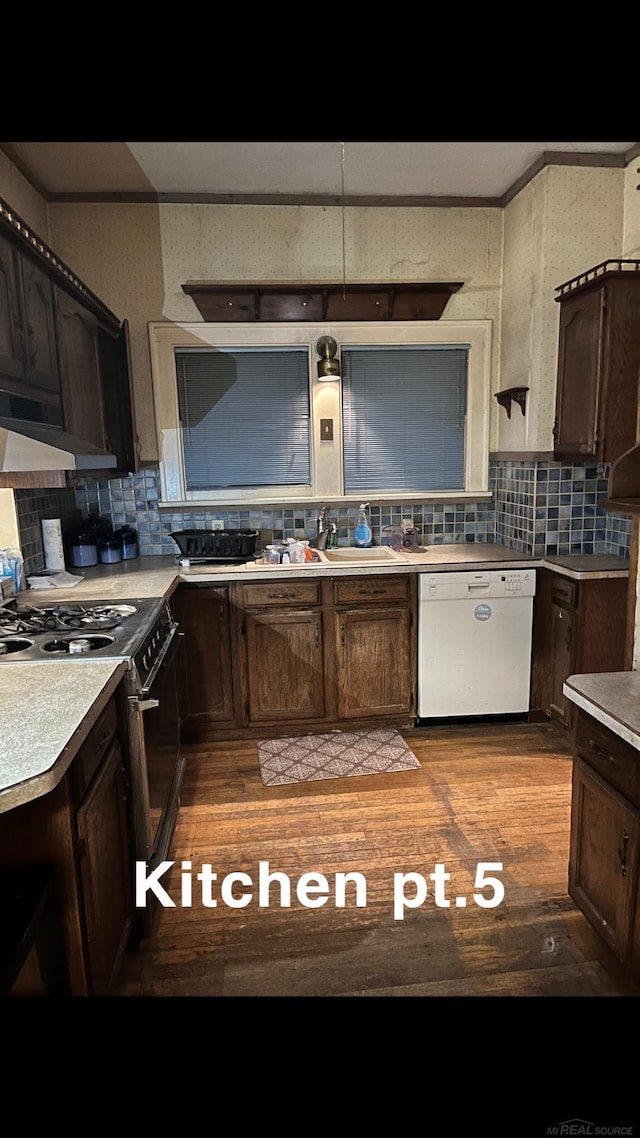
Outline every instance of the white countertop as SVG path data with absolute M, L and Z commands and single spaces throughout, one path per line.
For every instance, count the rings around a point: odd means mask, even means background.
M 87 733 L 122 676 L 126 665 L 120 661 L 67 660 L 12 664 L 0 669 L 0 813 L 48 792 L 60 781 Z
M 49 661 L 0 666 L 0 812 L 52 789 L 64 773 L 97 714 L 97 701 L 104 703 L 119 681 L 125 664 L 112 661 Z M 153 597 L 169 597 L 181 581 L 219 582 L 272 580 L 274 571 L 283 577 L 324 576 L 478 570 L 489 567 L 531 568 L 544 567 L 575 578 L 628 576 L 628 562 L 616 557 L 565 557 L 537 559 L 496 543 L 457 543 L 429 546 L 424 553 L 403 554 L 405 561 L 356 566 L 351 565 L 293 566 L 248 570 L 243 566 L 195 566 L 183 569 L 174 556 L 142 557 L 119 563 L 71 570 L 82 579 L 71 589 L 28 590 L 19 594 L 20 602 L 55 603 L 72 600 L 123 600 Z M 74 670 L 74 685 L 69 684 L 70 669 Z
M 563 686 L 564 694 L 574 703 L 626 741 L 640 749 L 640 674 L 637 670 L 624 672 L 598 673 L 569 676 Z
M 349 564 L 266 566 L 249 570 L 243 565 L 194 565 L 184 569 L 174 556 L 146 556 L 114 564 L 69 570 L 82 579 L 71 589 L 30 590 L 28 599 L 35 603 L 86 599 L 111 601 L 148 597 L 169 597 L 180 582 L 192 580 L 218 582 L 272 580 L 274 574 L 284 578 L 307 576 L 388 574 L 431 571 L 438 572 L 507 567 L 512 568 L 548 568 L 563 575 L 578 579 L 628 576 L 628 561 L 622 558 L 602 555 L 562 555 L 540 559 L 496 543 L 456 543 L 430 546 L 422 553 L 402 553 L 403 561 L 371 563 L 365 566 Z M 27 594 L 21 593 L 20 600 L 27 600 Z

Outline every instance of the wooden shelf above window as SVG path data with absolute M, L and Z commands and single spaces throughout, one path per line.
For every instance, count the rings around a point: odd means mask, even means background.
M 370 284 L 335 284 L 249 283 L 220 284 L 206 281 L 188 281 L 182 285 L 183 291 L 192 298 L 205 322 L 278 322 L 303 321 L 438 320 L 442 315 L 451 295 L 462 287 L 462 282 Z

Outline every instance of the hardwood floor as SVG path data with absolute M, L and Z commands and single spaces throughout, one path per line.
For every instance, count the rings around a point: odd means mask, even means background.
M 572 753 L 565 736 L 547 723 L 410 728 L 402 732 L 420 761 L 422 770 L 267 788 L 261 784 L 255 742 L 229 742 L 184 748 L 187 767 L 174 843 L 175 866 L 160 881 L 177 906 L 159 910 L 153 935 L 126 959 L 119 996 L 310 997 L 325 996 L 632 996 L 640 994 L 567 894 Z M 502 902 L 485 909 L 473 901 L 475 869 L 480 862 L 502 863 L 502 871 L 489 871 L 505 888 Z M 278 886 L 272 884 L 268 906 L 257 903 L 260 862 L 291 881 L 291 906 L 282 907 Z M 305 872 L 325 875 L 329 897 L 321 907 L 305 907 L 296 895 L 298 880 Z M 239 883 L 231 894 L 254 893 L 247 907 L 233 908 L 222 899 L 221 884 L 227 873 L 247 873 L 255 886 Z M 357 908 L 355 886 L 346 884 L 344 908 L 336 905 L 336 874 L 361 873 L 366 886 L 366 904 Z M 437 906 L 430 875 L 438 863 L 445 865 L 451 907 Z M 196 874 L 205 862 L 218 875 L 211 889 L 218 906 L 205 908 Z M 420 874 L 429 889 L 422 905 L 402 909 L 401 898 L 414 899 L 420 878 L 408 879 L 402 889 L 395 875 Z M 193 904 L 183 908 L 180 899 L 183 860 L 193 866 Z M 454 905 L 456 896 L 467 898 L 466 908 Z M 493 890 L 487 885 L 480 894 L 490 899 Z M 394 879 L 399 909 L 394 915 Z

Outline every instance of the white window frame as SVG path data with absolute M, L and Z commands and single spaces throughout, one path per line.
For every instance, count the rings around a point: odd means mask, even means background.
M 434 321 L 307 323 L 182 323 L 162 322 L 149 324 L 150 349 L 160 473 L 161 504 L 185 508 L 290 504 L 310 505 L 327 501 L 349 504 L 362 496 L 343 494 L 342 402 L 340 381 L 318 382 L 315 344 L 321 335 L 333 336 L 339 348 L 366 345 L 468 345 L 468 390 L 465 441 L 465 490 L 449 491 L 376 493 L 376 502 L 461 500 L 488 496 L 489 458 L 491 347 L 491 320 Z M 185 485 L 174 349 L 185 347 L 230 348 L 303 346 L 309 349 L 311 396 L 311 484 L 306 487 L 256 487 L 206 491 L 187 491 Z M 334 425 L 332 442 L 320 439 L 320 419 L 331 419 Z

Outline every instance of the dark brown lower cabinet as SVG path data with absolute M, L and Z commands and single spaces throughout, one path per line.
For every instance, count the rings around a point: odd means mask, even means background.
M 365 608 L 335 612 L 335 619 L 338 660 L 338 719 L 362 718 L 377 715 L 396 715 L 413 710 L 413 688 L 411 672 L 411 615 L 408 608 L 398 606 L 389 608 L 373 605 Z
M 232 676 L 229 587 L 203 585 L 180 587 L 171 598 L 172 613 L 185 636 L 185 651 L 180 653 L 178 675 L 183 741 L 197 740 L 201 733 L 209 729 L 235 725 L 237 721 Z
M 114 990 L 133 926 L 132 866 L 122 738 L 121 691 L 113 694 L 97 717 L 64 777 L 51 792 L 0 815 L 0 865 L 41 863 L 53 867 L 72 996 L 109 996 Z
M 536 594 L 534 607 L 531 711 L 541 711 L 569 730 L 574 731 L 576 719 L 576 706 L 563 695 L 563 684 L 569 675 L 625 670 L 625 650 L 628 578 L 570 579 L 549 569 L 539 569 L 537 573 Z
M 308 610 L 247 612 L 245 617 L 247 698 L 246 703 L 246 718 L 249 725 L 276 720 L 286 721 L 323 719 L 326 715 L 325 640 L 323 633 L 323 612 L 317 609 Z
M 632 964 L 637 974 L 640 949 L 635 928 L 638 908 L 638 875 L 640 863 L 640 782 L 637 751 L 581 709 L 578 713 L 573 774 L 569 876 L 569 894 L 619 960 L 626 965 Z
M 266 726 L 279 730 L 315 730 L 321 725 L 407 716 L 415 710 L 416 661 L 415 640 L 416 574 L 369 577 L 315 577 L 241 583 L 212 587 L 187 584 L 176 589 L 170 604 L 185 636 L 182 671 L 183 740 L 193 742 L 256 733 Z
M 131 934 L 133 915 L 129 845 L 125 804 L 125 784 L 120 743 L 114 739 L 76 814 L 79 862 L 84 903 L 87 947 L 93 996 L 105 996 L 112 993 Z

